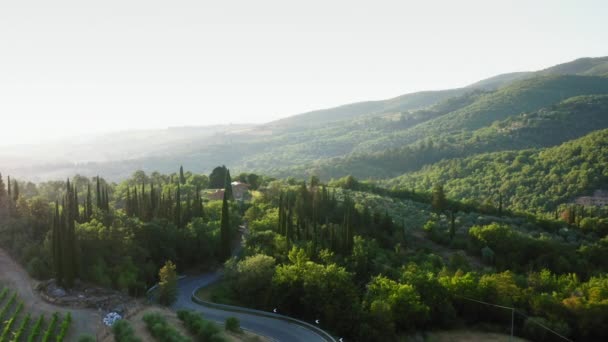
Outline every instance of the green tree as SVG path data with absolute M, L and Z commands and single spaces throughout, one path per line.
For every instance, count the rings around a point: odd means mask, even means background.
M 4 182 L 2 176 L 1 172 L 0 175 L 0 218 L 4 218 L 7 215 L 8 211 L 8 198 Z
M 209 188 L 214 189 L 220 189 L 225 187 L 227 175 L 227 170 L 226 166 L 219 166 L 215 168 L 214 168 L 210 175 L 209 176 Z
M 180 166 L 179 175 L 180 184 L 185 185 L 186 183 L 186 179 L 184 175 L 184 173 L 183 166 Z
M 229 170 L 226 170 L 226 177 L 224 187 L 224 193 L 227 197 L 227 199 L 231 201 L 234 200 L 233 192 L 232 187 L 232 182 Z
M 171 261 L 167 261 L 164 265 L 159 271 L 159 302 L 164 305 L 168 306 L 172 304 L 177 298 L 177 275 L 176 268 L 175 264 Z
M 447 201 L 443 187 L 443 185 L 439 184 L 437 184 L 433 187 L 431 203 L 433 207 L 436 211 L 441 212 L 447 209 Z
M 272 280 L 275 270 L 276 260 L 272 257 L 262 254 L 256 254 L 236 263 L 232 262 L 227 262 L 226 273 L 226 278 L 230 283 L 233 290 L 237 295 L 241 302 L 252 307 L 263 307 L 268 304 L 270 292 L 269 291 L 272 284 Z
M 230 257 L 231 253 L 231 234 L 230 217 L 227 196 L 226 192 L 224 192 L 221 214 L 220 230 L 221 240 L 220 254 L 220 258 L 225 260 Z

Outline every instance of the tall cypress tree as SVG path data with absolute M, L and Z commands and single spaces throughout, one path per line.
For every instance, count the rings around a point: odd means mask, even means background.
M 232 183 L 231 179 L 230 172 L 227 168 L 226 170 L 226 174 L 225 181 L 224 192 L 226 195 L 228 200 L 232 201 L 233 200 L 234 200 L 232 188 Z
M 224 192 L 221 215 L 221 221 L 220 230 L 221 240 L 220 255 L 221 259 L 227 259 L 230 257 L 231 253 L 230 247 L 231 243 L 231 234 L 228 201 L 226 192 Z
M 283 208 L 283 192 L 281 191 L 279 195 L 279 203 L 278 207 L 279 211 L 278 218 L 278 233 L 282 235 L 283 234 L 282 230 L 283 224 L 284 209 Z
M 9 175 L 7 181 L 8 197 L 10 199 L 12 199 L 12 192 L 11 179 Z
M 60 240 L 62 237 L 61 232 L 62 224 L 60 214 L 58 200 L 55 203 L 55 210 L 52 223 L 52 259 L 53 267 L 55 278 L 58 284 L 63 284 L 63 275 L 62 266 L 63 260 Z
M 180 166 L 179 176 L 180 184 L 185 185 L 186 181 L 184 174 L 183 166 Z
M 0 218 L 2 218 L 8 214 L 8 197 L 5 186 L 2 176 L 1 172 L 0 174 Z
M 96 201 L 97 207 L 98 209 L 102 209 L 102 196 L 101 194 L 100 179 L 98 175 L 96 178 Z
M 174 215 L 174 222 L 177 227 L 180 228 L 182 227 L 182 217 L 181 196 L 181 192 L 180 185 L 178 184 L 176 192 L 175 206 Z
M 16 204 L 18 200 L 20 195 L 19 186 L 17 181 L 15 179 L 14 181 L 14 185 L 13 194 L 12 193 L 13 197 L 12 199 Z
M 92 217 L 93 208 L 92 207 L 92 195 L 91 191 L 90 182 L 88 182 L 87 185 L 87 196 L 85 206 L 85 211 L 86 221 L 90 221 Z

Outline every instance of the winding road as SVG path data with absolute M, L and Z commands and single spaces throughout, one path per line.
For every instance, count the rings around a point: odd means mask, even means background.
M 196 303 L 192 301 L 192 295 L 198 289 L 216 282 L 222 275 L 218 273 L 209 273 L 203 275 L 181 278 L 178 283 L 178 298 L 172 307 L 174 310 L 185 309 L 193 310 L 202 313 L 206 319 L 222 323 L 229 317 L 235 317 L 239 319 L 242 328 L 275 341 L 295 342 L 324 341 L 328 341 L 312 330 L 297 324 L 292 323 L 279 319 L 238 312 L 228 311 L 208 307 Z

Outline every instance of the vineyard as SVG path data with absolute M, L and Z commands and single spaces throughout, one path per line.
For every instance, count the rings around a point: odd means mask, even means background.
M 64 341 L 69 330 L 72 318 L 70 313 L 62 317 L 57 312 L 47 319 L 42 315 L 34 317 L 29 313 L 25 311 L 24 305 L 15 292 L 8 288 L 0 286 L 0 342 L 39 342 L 37 341 L 48 342 L 53 341 L 60 342 Z

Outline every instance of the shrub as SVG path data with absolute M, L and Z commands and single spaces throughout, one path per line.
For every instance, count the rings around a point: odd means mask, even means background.
M 184 310 L 180 310 L 178 313 L 178 317 L 184 324 L 190 333 L 196 336 L 197 341 L 222 341 L 223 339 L 220 335 L 221 329 L 215 324 L 207 320 L 203 319 L 202 315 L 191 311 Z
M 183 342 L 189 342 L 190 339 L 180 334 L 177 330 L 170 326 L 164 317 L 157 313 L 149 313 L 144 315 L 143 319 L 146 324 L 147 328 L 150 332 L 156 339 L 160 341 Z
M 129 322 L 125 320 L 119 320 L 113 325 L 112 329 L 116 342 L 140 342 L 141 340 L 135 336 L 135 332 Z
M 240 327 L 240 321 L 235 317 L 230 317 L 226 319 L 225 324 L 225 328 L 228 332 L 229 331 L 237 333 L 241 333 L 242 331 L 242 329 Z

